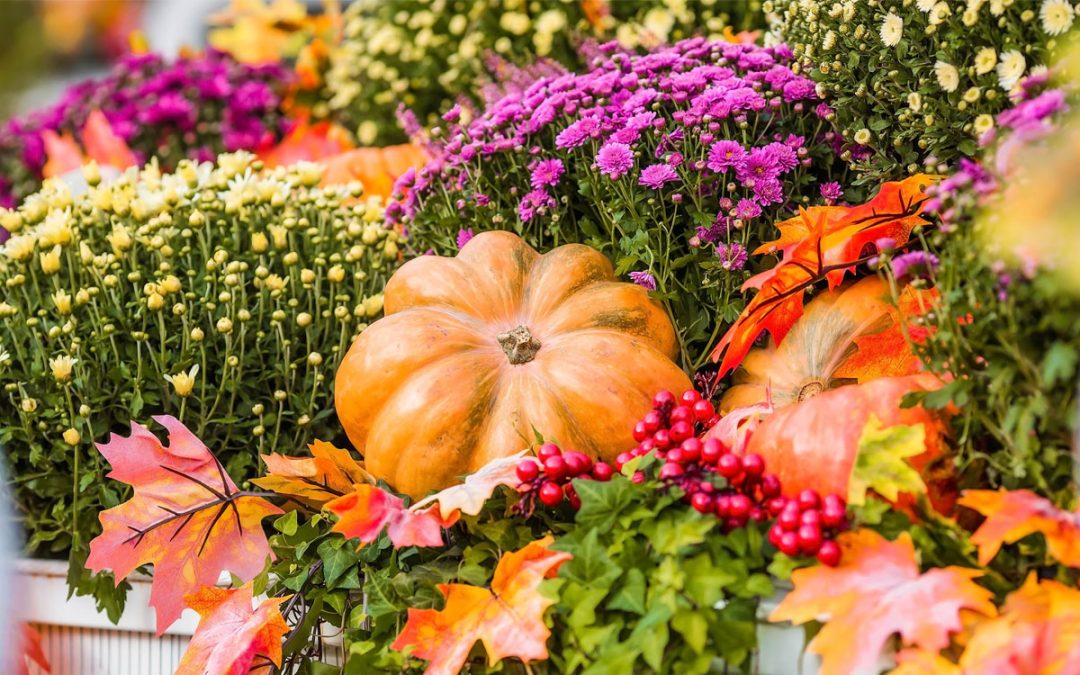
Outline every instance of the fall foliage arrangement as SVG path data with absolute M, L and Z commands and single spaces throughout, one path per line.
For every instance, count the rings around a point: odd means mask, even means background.
M 768 624 L 802 632 L 820 673 L 1067 673 L 1080 670 L 1080 538 L 1076 390 L 1080 369 L 1080 285 L 1075 267 L 1076 93 L 1071 83 L 1074 7 L 1063 0 L 678 2 L 576 2 L 360 3 L 310 16 L 299 4 L 240 2 L 213 19 L 212 52 L 176 62 L 233 91 L 262 86 L 261 134 L 226 135 L 225 126 L 245 124 L 237 94 L 182 114 L 163 62 L 138 55 L 118 67 L 146 88 L 130 118 L 94 93 L 78 93 L 18 137 L 44 154 L 8 179 L 15 202 L 0 217 L 10 237 L 0 249 L 0 439 L 29 554 L 69 557 L 72 588 L 118 619 L 130 575 L 152 573 L 151 603 L 160 635 L 190 609 L 200 619 L 177 673 L 757 672 Z M 48 662 L 33 626 L 20 632 L 26 666 Z M 145 144 L 191 122 L 179 147 Z

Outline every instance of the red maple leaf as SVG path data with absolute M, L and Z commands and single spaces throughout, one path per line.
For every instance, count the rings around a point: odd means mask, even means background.
M 206 587 L 186 596 L 187 605 L 201 615 L 199 624 L 174 675 L 242 675 L 274 665 L 280 667 L 282 654 L 282 637 L 289 629 L 278 607 L 289 597 L 275 597 L 264 600 L 257 608 L 253 608 L 253 592 L 251 582 L 237 589 Z
M 412 546 L 436 547 L 443 546 L 442 529 L 451 525 L 456 521 L 456 514 L 447 519 L 440 517 L 437 505 L 421 511 L 414 511 L 406 508 L 402 499 L 373 485 L 362 484 L 354 486 L 354 491 L 325 504 L 325 509 L 340 517 L 331 531 L 343 534 L 346 538 L 358 538 L 362 544 L 372 543 L 386 529 L 393 545 L 397 548 Z

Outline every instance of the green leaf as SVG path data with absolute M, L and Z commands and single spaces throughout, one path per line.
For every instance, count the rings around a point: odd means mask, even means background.
M 575 582 L 586 588 L 600 589 L 606 591 L 610 589 L 611 585 L 621 574 L 621 570 L 608 555 L 599 541 L 599 531 L 592 528 L 577 546 L 567 549 L 573 556 L 570 560 L 563 564 L 559 571 L 559 577 Z
M 680 610 L 672 619 L 671 623 L 676 632 L 680 634 L 693 651 L 698 654 L 702 654 L 706 646 L 708 627 L 708 621 L 695 610 Z M 706 610 L 711 612 L 711 606 Z
M 623 576 L 617 586 L 614 594 L 605 607 L 611 610 L 619 610 L 641 615 L 646 612 L 645 597 L 646 588 L 644 574 L 638 568 L 631 568 Z
M 1075 376 L 1079 354 L 1076 348 L 1064 342 L 1056 342 L 1047 351 L 1042 363 L 1042 378 L 1047 386 L 1053 386 L 1059 383 L 1073 382 Z
M 678 556 L 683 549 L 704 542 L 706 537 L 717 525 L 717 519 L 713 517 L 705 517 L 693 511 L 687 510 L 681 516 L 666 515 L 654 523 L 656 527 L 650 527 L 653 543 L 659 553 L 663 555 Z
M 581 502 L 581 507 L 576 514 L 575 521 L 579 527 L 594 528 L 604 531 L 610 530 L 621 512 L 634 502 L 635 494 L 635 486 L 628 480 L 617 476 L 606 482 L 590 480 L 574 480 L 573 485 Z
M 901 492 L 918 494 L 925 492 L 926 487 L 920 475 L 906 460 L 925 452 L 925 427 L 921 424 L 909 426 L 898 425 L 885 429 L 876 416 L 870 416 L 859 439 L 858 454 L 849 484 L 848 501 L 854 505 L 862 505 L 866 500 L 866 493 L 872 489 L 889 501 L 895 501 Z
M 336 583 L 349 569 L 357 564 L 358 558 L 354 552 L 347 550 L 349 543 L 343 540 L 336 538 L 325 540 L 317 549 L 319 556 L 323 563 L 323 574 L 327 588 L 334 588 Z
M 724 598 L 725 588 L 740 578 L 726 566 L 716 564 L 707 553 L 702 553 L 683 562 L 683 569 L 686 573 L 685 592 L 695 603 L 701 606 L 711 607 Z

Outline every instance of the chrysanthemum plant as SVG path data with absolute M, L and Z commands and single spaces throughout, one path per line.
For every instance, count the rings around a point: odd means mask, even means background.
M 608 254 L 618 272 L 653 290 L 669 311 L 680 337 L 682 366 L 689 371 L 700 369 L 723 329 L 743 308 L 742 286 L 752 273 L 772 265 L 772 257 L 748 263 L 748 252 L 772 238 L 772 223 L 794 214 L 800 206 L 835 202 L 847 196 L 833 178 L 842 177 L 844 165 L 834 153 L 828 128 L 832 109 L 816 97 L 814 83 L 791 70 L 791 54 L 784 46 L 763 48 L 746 44 L 690 39 L 639 57 L 608 43 L 590 72 L 542 77 L 526 89 L 507 94 L 470 123 L 463 122 L 456 108 L 445 116 L 446 125 L 431 131 L 436 159 L 420 172 L 403 175 L 399 185 L 409 193 L 403 205 L 391 205 L 387 217 L 408 227 L 416 252 L 450 253 L 477 227 L 515 230 L 541 249 L 569 241 L 585 242 Z
M 154 163 L 77 195 L 55 180 L 0 218 L 15 234 L 0 251 L 0 383 L 4 404 L 0 408 L 0 442 L 5 450 L 15 507 L 27 533 L 27 553 L 46 556 L 71 555 L 77 567 L 98 527 L 96 511 L 121 500 L 123 491 L 103 480 L 105 469 L 92 445 L 129 421 L 152 412 L 176 415 L 212 445 L 224 467 L 239 477 L 254 473 L 260 452 L 293 452 L 315 436 L 334 437 L 333 371 L 354 336 L 382 311 L 382 284 L 399 257 L 399 235 L 383 228 L 381 204 L 364 200 L 357 185 L 319 189 L 320 170 L 312 164 L 264 172 L 250 154 L 222 155 L 217 164 L 182 161 L 174 174 L 162 174 Z M 97 590 L 112 615 L 120 610 L 103 585 L 82 580 L 74 573 L 79 590 Z

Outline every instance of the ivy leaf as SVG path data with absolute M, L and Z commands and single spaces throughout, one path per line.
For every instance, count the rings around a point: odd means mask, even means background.
M 398 651 L 408 651 L 412 656 L 430 661 L 426 672 L 430 675 L 452 675 L 461 671 L 475 642 L 482 641 L 492 666 L 505 657 L 515 657 L 525 662 L 548 659 L 546 643 L 550 633 L 543 620 L 544 611 L 554 602 L 540 593 L 539 586 L 544 579 L 553 576 L 561 565 L 571 557 L 569 553 L 551 551 L 548 547 L 552 540 L 548 537 L 528 544 L 521 550 L 505 554 L 498 563 L 490 589 L 458 584 L 440 584 L 439 588 L 445 598 L 444 610 L 410 609 L 405 627 L 391 647 Z
M 176 671 L 176 675 L 236 674 L 247 673 L 254 668 L 263 668 L 271 663 L 280 666 L 282 653 L 282 638 L 289 628 L 278 608 L 288 597 L 267 598 L 254 610 L 252 586 L 248 583 L 237 589 L 224 589 L 211 586 L 202 588 L 186 597 L 187 605 L 201 614 L 200 622 Z
M 184 595 L 200 587 L 216 585 L 221 572 L 227 570 L 246 583 L 259 574 L 272 554 L 260 520 L 283 511 L 264 499 L 240 491 L 208 448 L 174 417 L 164 416 L 153 418 L 169 431 L 169 446 L 165 446 L 146 428 L 133 422 L 128 438 L 113 436 L 110 442 L 96 446 L 113 467 L 109 477 L 131 485 L 135 492 L 129 501 L 99 514 L 103 532 L 91 542 L 86 567 L 97 572 L 111 568 L 117 583 L 143 564 L 155 564 L 150 604 L 155 608 L 159 635 L 181 615 Z
M 857 506 L 865 503 L 867 491 L 873 490 L 891 502 L 896 502 L 900 493 L 921 494 L 926 493 L 926 487 L 919 473 L 906 460 L 926 452 L 926 432 L 923 424 L 893 426 L 884 428 L 879 418 L 871 413 L 859 439 L 856 460 L 849 483 L 847 499 L 849 503 Z
M 843 553 L 840 565 L 834 568 L 821 566 L 793 571 L 792 578 L 794 589 L 769 616 L 770 621 L 790 621 L 797 624 L 823 620 L 824 625 L 808 646 L 807 650 L 822 657 L 821 675 L 845 675 L 856 672 L 869 672 L 897 633 L 903 645 L 938 651 L 949 645 L 950 635 L 963 628 L 959 612 L 970 609 L 992 617 L 996 612 L 990 592 L 974 583 L 973 579 L 982 575 L 981 571 L 953 566 L 932 569 L 921 575 L 910 535 L 904 533 L 893 543 L 871 530 L 861 529 L 841 534 L 838 540 Z
M 342 534 L 348 539 L 358 538 L 362 546 L 375 541 L 385 528 L 388 532 L 389 537 L 395 548 L 402 548 L 411 546 L 438 547 L 443 545 L 442 529 L 451 525 L 457 519 L 443 520 L 434 506 L 418 512 L 406 508 L 402 499 L 373 485 L 362 484 L 355 486 L 353 491 L 326 504 L 324 508 L 340 518 L 330 531 Z
M 256 486 L 296 499 L 311 507 L 319 508 L 325 503 L 352 491 L 354 485 L 364 483 L 375 484 L 375 479 L 348 452 L 323 441 L 316 441 L 309 446 L 312 457 L 298 458 L 275 454 L 261 456 L 268 469 L 268 476 L 251 480 Z
M 572 554 L 573 558 L 562 569 L 560 576 L 588 588 L 608 590 L 613 582 L 621 575 L 621 570 L 610 557 L 599 540 L 599 530 L 591 529 L 575 546 L 558 549 Z
M 620 515 L 634 500 L 634 486 L 630 481 L 620 477 L 606 482 L 587 480 L 574 480 L 573 485 L 582 505 L 576 514 L 575 521 L 579 527 L 596 529 L 606 531 L 611 529 Z
M 612 610 L 619 610 L 641 615 L 646 612 L 645 596 L 646 590 L 645 577 L 641 570 L 632 567 L 624 574 L 611 599 L 607 602 L 606 607 Z
M 1013 543 L 1033 533 L 1042 533 L 1045 537 L 1049 553 L 1062 564 L 1072 567 L 1080 567 L 1080 514 L 1059 509 L 1051 502 L 1028 490 L 1007 491 L 1003 489 L 999 491 L 987 490 L 969 490 L 964 492 L 958 503 L 982 514 L 986 519 L 970 538 L 978 549 L 980 564 L 986 565 L 994 558 L 1003 544 Z
M 514 455 L 493 460 L 474 473 L 466 476 L 463 483 L 447 488 L 420 501 L 412 506 L 412 511 L 418 511 L 436 503 L 443 519 L 447 520 L 459 513 L 467 515 L 477 515 L 499 486 L 517 486 L 520 482 L 516 473 L 516 466 L 524 459 L 529 450 L 525 450 Z M 538 460 L 528 458 L 538 464 Z

